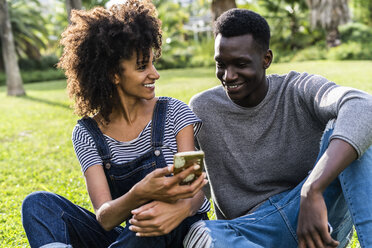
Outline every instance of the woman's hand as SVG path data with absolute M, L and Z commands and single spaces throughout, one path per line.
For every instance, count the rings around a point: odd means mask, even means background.
M 190 215 L 190 211 L 185 202 L 186 200 L 181 199 L 174 203 L 169 203 L 158 201 L 154 201 L 142 206 L 138 209 L 132 210 L 133 217 L 131 218 L 129 222 L 132 225 L 128 228 L 132 231 L 136 233 L 137 236 L 145 237 L 154 236 L 159 236 L 167 234 L 177 227 L 182 221 Z
M 148 200 L 155 200 L 167 202 L 175 202 L 180 199 L 190 198 L 200 191 L 203 186 L 207 184 L 208 181 L 205 178 L 205 172 L 196 180 L 190 185 L 179 185 L 187 176 L 200 168 L 198 164 L 195 166 L 191 166 L 187 169 L 180 173 L 174 176 L 170 177 L 165 177 L 173 171 L 173 167 L 169 168 L 167 167 L 156 170 L 149 174 L 132 188 L 132 191 L 140 197 L 140 198 Z

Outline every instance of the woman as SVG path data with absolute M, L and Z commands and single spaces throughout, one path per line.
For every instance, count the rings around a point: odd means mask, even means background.
M 61 43 L 65 49 L 58 66 L 66 71 L 69 95 L 75 100 L 75 112 L 83 117 L 75 127 L 72 137 L 73 145 L 85 177 L 87 189 L 96 215 L 55 194 L 46 192 L 35 192 L 25 198 L 22 208 L 23 224 L 31 247 L 182 247 L 183 238 L 193 223 L 205 217 L 210 205 L 200 189 L 207 183 L 204 174 L 190 185 L 178 185 L 181 181 L 199 167 L 192 167 L 171 178 L 173 154 L 177 152 L 194 150 L 193 124 L 201 122 L 182 101 L 165 97 L 155 98 L 155 81 L 160 77 L 153 64 L 153 60 L 161 55 L 161 38 L 160 21 L 156 17 L 155 7 L 148 1 L 130 0 L 122 5 L 115 5 L 109 10 L 99 7 L 89 11 L 76 11 L 72 13 L 71 24 L 62 35 Z M 126 220 L 126 228 L 119 226 Z

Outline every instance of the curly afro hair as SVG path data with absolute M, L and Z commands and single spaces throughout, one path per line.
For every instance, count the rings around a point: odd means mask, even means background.
M 216 21 L 214 25 L 214 35 L 216 36 L 220 34 L 225 37 L 231 37 L 243 35 L 247 34 L 251 34 L 253 38 L 260 47 L 265 51 L 269 49 L 270 37 L 270 29 L 268 24 L 264 18 L 258 14 L 252 11 L 245 9 L 239 9 L 235 8 L 227 11 L 222 14 Z
M 109 117 L 119 100 L 117 89 L 114 83 L 114 75 L 120 73 L 120 61 L 124 59 L 130 59 L 135 52 L 137 56 L 137 63 L 147 63 L 150 57 L 150 51 L 154 52 L 154 58 L 159 58 L 161 54 L 161 24 L 154 6 L 149 0 L 129 0 L 124 4 L 114 5 L 108 10 L 100 6 L 88 11 L 80 10 L 72 10 L 70 26 L 62 34 L 61 44 L 65 48 L 57 66 L 64 70 L 67 78 L 67 88 L 69 95 L 75 101 L 74 112 L 80 116 L 89 116 L 100 113 L 104 121 L 109 122 Z

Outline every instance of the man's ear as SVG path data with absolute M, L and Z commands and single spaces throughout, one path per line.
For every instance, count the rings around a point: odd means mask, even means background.
M 268 69 L 270 66 L 273 59 L 273 54 L 271 49 L 267 49 L 267 50 L 264 55 L 263 63 L 263 67 L 264 69 Z

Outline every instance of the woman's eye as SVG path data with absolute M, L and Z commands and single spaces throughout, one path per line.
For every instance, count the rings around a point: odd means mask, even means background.
M 144 65 L 137 66 L 139 67 L 136 69 L 141 70 L 145 70 L 147 65 L 144 64 Z

